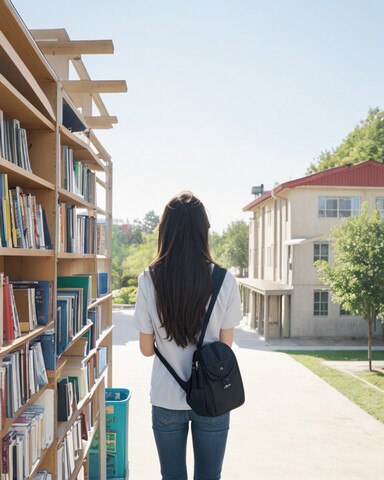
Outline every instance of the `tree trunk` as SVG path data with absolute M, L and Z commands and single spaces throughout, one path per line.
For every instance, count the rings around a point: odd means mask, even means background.
M 369 367 L 369 371 L 372 371 L 372 325 L 373 321 L 372 314 L 368 320 L 368 357 Z

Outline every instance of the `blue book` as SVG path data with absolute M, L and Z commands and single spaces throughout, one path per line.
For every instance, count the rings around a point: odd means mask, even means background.
M 52 313 L 53 303 L 52 301 L 53 297 L 53 281 L 38 281 L 35 291 L 35 299 L 36 307 L 37 321 L 38 325 L 45 325 L 49 322 L 52 317 Z
M 64 351 L 67 347 L 69 343 L 69 325 L 70 321 L 69 317 L 70 315 L 68 301 L 63 299 L 63 300 L 58 299 L 57 302 L 58 309 L 57 326 L 56 332 L 58 333 L 57 338 L 57 355 L 60 356 Z
M 108 272 L 99 272 L 98 275 L 98 297 L 100 297 L 106 295 L 108 292 Z
M 54 330 L 48 330 L 43 334 L 39 337 L 42 349 L 45 366 L 47 370 L 55 370 L 56 366 L 56 349 L 55 334 Z

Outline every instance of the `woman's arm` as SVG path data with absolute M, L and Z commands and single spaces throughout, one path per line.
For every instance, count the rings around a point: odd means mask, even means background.
M 234 328 L 230 328 L 226 329 L 221 329 L 219 339 L 220 337 L 220 341 L 226 344 L 231 347 L 233 342 L 234 334 Z
M 155 354 L 153 342 L 154 342 L 154 335 L 152 334 L 148 334 L 140 332 L 139 341 L 141 353 L 145 356 L 149 357 Z

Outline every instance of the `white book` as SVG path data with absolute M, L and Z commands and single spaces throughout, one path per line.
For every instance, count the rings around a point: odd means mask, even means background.
M 55 419 L 54 410 L 54 389 L 46 389 L 42 395 L 39 398 L 36 404 L 40 406 L 44 409 L 44 416 L 42 432 L 42 448 L 46 449 L 52 444 L 54 437 L 54 423 Z
M 36 378 L 39 386 L 43 386 L 48 384 L 48 379 L 44 361 L 44 359 L 40 342 L 35 342 L 37 343 L 32 344 L 30 348 L 33 352 L 34 366 L 36 374 Z

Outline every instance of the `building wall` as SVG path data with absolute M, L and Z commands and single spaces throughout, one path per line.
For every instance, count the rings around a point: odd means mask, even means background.
M 332 304 L 329 293 L 328 315 L 314 315 L 314 290 L 328 290 L 319 281 L 316 268 L 313 264 L 314 260 L 314 241 L 324 239 L 330 234 L 332 228 L 340 223 L 340 218 L 323 218 L 318 215 L 318 196 L 333 197 L 359 197 L 362 203 L 367 202 L 370 210 L 376 207 L 376 197 L 384 197 L 384 189 L 374 188 L 307 187 L 286 190 L 257 206 L 254 212 L 253 231 L 250 240 L 250 273 L 254 278 L 270 280 L 285 284 L 292 285 L 294 289 L 291 298 L 290 336 L 325 337 L 341 336 L 348 337 L 367 337 L 367 323 L 359 317 L 349 316 L 340 316 L 340 306 Z M 278 336 L 279 331 L 276 313 L 273 306 L 270 311 L 270 336 Z M 283 306 L 283 319 L 287 309 Z M 285 337 L 288 331 L 283 328 Z M 332 258 L 332 253 L 330 248 L 330 261 Z

